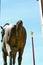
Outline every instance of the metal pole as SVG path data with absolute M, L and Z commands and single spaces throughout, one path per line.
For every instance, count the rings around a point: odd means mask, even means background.
M 34 47 L 33 36 L 32 39 L 32 47 L 33 59 L 33 65 L 35 65 L 35 56 L 34 51 Z
M 34 48 L 34 43 L 33 36 L 33 32 L 31 30 L 32 42 L 32 48 L 33 60 L 33 65 L 35 65 L 35 59 Z

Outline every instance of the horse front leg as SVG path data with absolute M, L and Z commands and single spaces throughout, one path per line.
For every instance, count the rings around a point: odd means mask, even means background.
M 7 54 L 4 50 L 4 48 L 2 48 L 3 55 L 4 65 L 7 65 Z
M 3 51 L 3 55 L 4 65 L 7 65 L 7 57 L 5 53 Z

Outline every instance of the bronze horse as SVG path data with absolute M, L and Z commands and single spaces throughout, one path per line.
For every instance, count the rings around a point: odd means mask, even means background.
M 22 57 L 24 49 L 26 43 L 26 39 L 27 35 L 26 31 L 23 25 L 23 23 L 20 19 L 16 24 L 15 26 L 14 24 L 14 26 L 11 30 L 10 36 L 8 41 L 7 41 L 10 46 L 11 50 L 10 55 L 10 65 L 12 65 L 13 62 L 13 65 L 15 65 L 15 60 L 17 51 L 19 53 L 18 58 L 18 65 L 21 65 Z M 4 44 L 5 51 L 4 49 L 2 49 L 3 53 L 4 65 L 7 65 L 7 58 L 8 54 L 6 50 L 6 45 Z M 13 57 L 13 61 L 12 63 L 12 59 Z M 2 40 L 2 42 L 3 42 L 3 41 Z

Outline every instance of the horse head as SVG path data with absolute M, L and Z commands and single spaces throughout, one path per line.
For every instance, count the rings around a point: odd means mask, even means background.
M 9 23 L 7 23 L 2 27 L 1 25 L 0 28 L 2 29 L 1 33 L 2 37 L 1 43 L 2 42 L 4 34 L 5 34 L 5 29 L 4 29 L 6 25 L 9 25 Z
M 3 37 L 5 32 L 3 27 L 1 25 L 0 28 L 2 29 L 1 34 L 3 39 Z M 2 43 L 2 40 L 1 41 Z

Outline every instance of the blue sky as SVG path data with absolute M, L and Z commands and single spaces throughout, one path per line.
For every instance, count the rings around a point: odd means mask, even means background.
M 0 14 L 1 12 L 1 0 L 0 1 Z
M 23 53 L 23 60 L 22 60 L 22 65 L 33 65 L 33 60 L 32 60 L 32 42 L 31 42 L 31 35 L 30 35 L 30 31 L 33 31 L 34 32 L 34 50 L 35 50 L 35 61 L 36 61 L 36 65 L 43 65 L 43 39 L 42 39 L 41 19 L 40 19 L 40 9 L 39 9 L 39 3 L 36 0 L 1 0 L 1 20 L 0 20 L 0 25 L 2 25 L 3 26 L 7 22 L 11 24 L 13 23 L 13 24 L 16 23 L 19 20 L 21 19 L 23 21 L 23 24 L 26 29 L 27 32 L 27 41 L 26 41 L 26 46 L 25 46 L 24 53 Z M 0 41 L 0 57 L 1 59 L 0 59 L 0 65 L 2 64 L 3 65 L 2 61 L 4 60 L 2 59 L 2 51 L 1 52 L 2 44 L 1 41 Z M 0 40 L 1 40 L 1 34 L 0 34 Z M 16 59 L 16 65 L 17 65 L 17 59 Z M 1 31 L 0 32 L 1 33 Z M 1 30 L 1 29 L 0 30 Z

